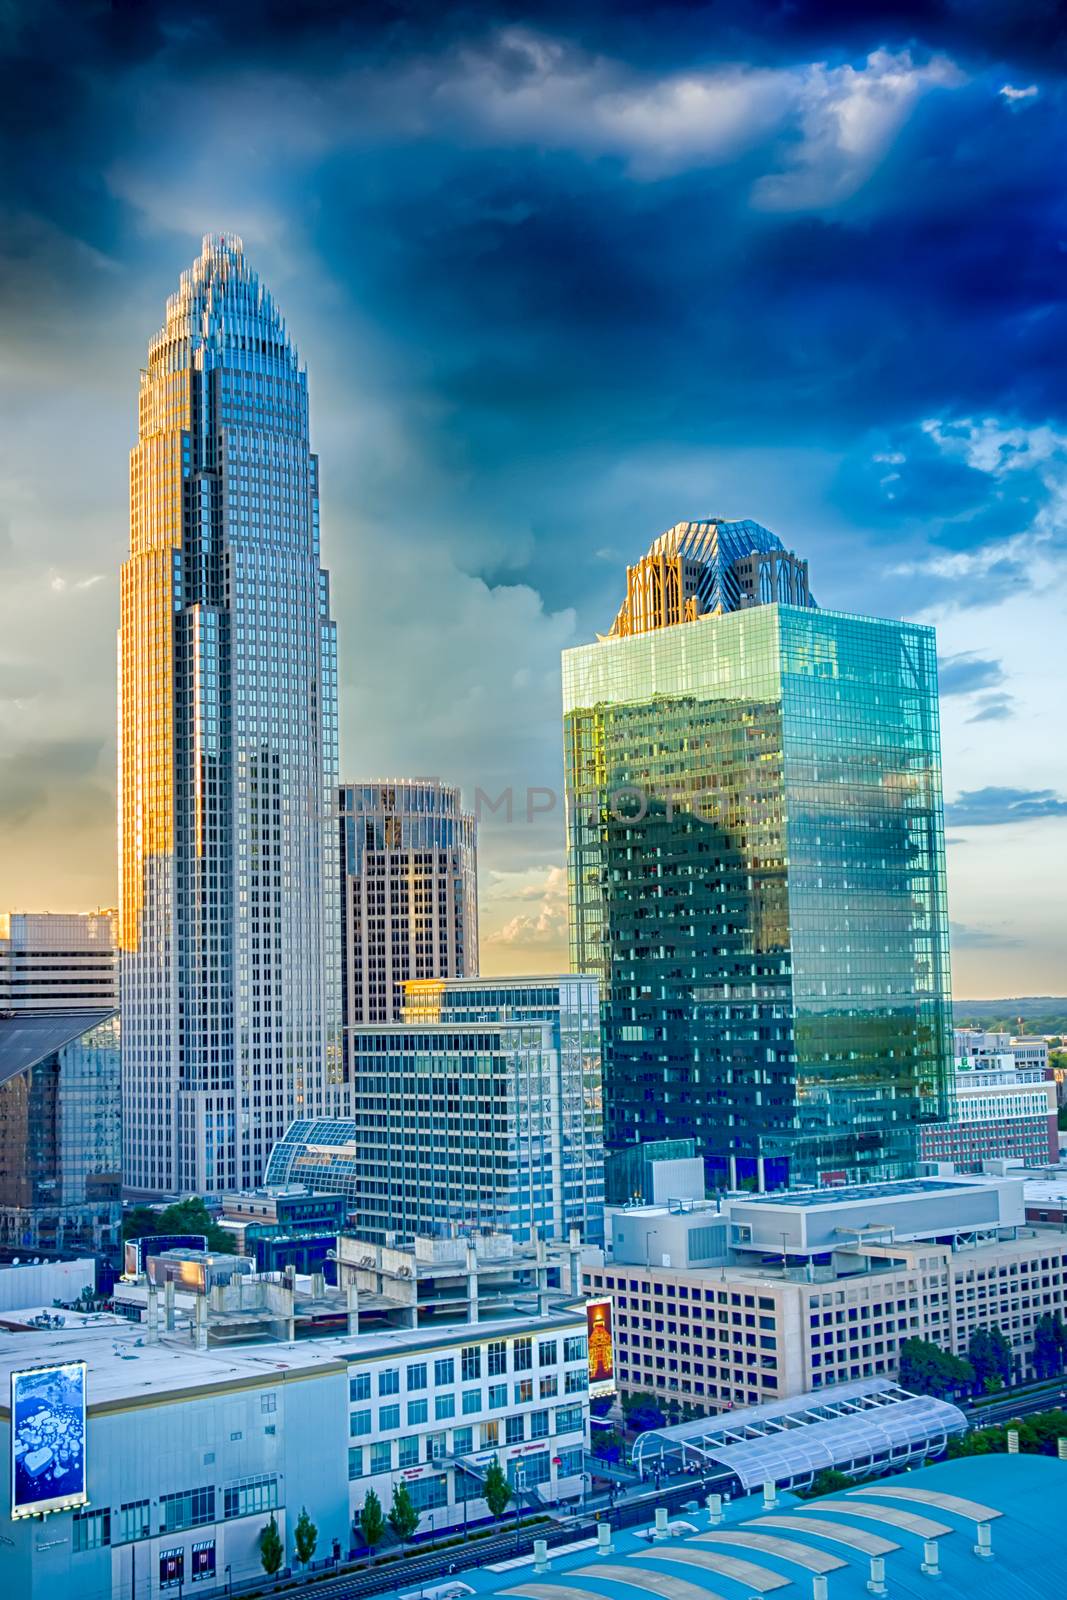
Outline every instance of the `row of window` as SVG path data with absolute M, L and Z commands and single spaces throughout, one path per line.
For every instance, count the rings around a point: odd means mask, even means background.
M 485 1349 L 485 1369 L 488 1376 L 504 1376 L 508 1369 L 506 1340 L 495 1340 L 481 1346 L 463 1347 L 458 1365 L 461 1379 L 465 1382 L 481 1379 Z M 529 1336 L 512 1340 L 512 1371 L 519 1372 L 532 1370 L 534 1363 L 533 1341 Z M 404 1370 L 404 1388 L 409 1393 L 427 1389 L 429 1382 L 429 1362 L 416 1361 L 407 1364 Z M 456 1359 L 450 1356 L 435 1359 L 433 1363 L 433 1383 L 438 1388 L 454 1385 L 456 1379 Z M 380 1370 L 377 1375 L 377 1393 L 379 1397 L 399 1394 L 401 1390 L 401 1369 L 397 1367 Z M 355 1372 L 349 1379 L 350 1400 L 354 1403 L 371 1398 L 372 1376 L 371 1372 Z M 585 1336 L 575 1335 L 562 1340 L 564 1362 L 584 1361 L 588 1358 Z M 559 1340 L 553 1338 L 540 1340 L 537 1345 L 537 1365 L 541 1367 L 558 1365 Z

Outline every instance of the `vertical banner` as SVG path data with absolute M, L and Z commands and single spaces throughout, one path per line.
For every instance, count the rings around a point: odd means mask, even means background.
M 16 1371 L 11 1374 L 11 1517 L 18 1518 L 86 1504 L 86 1363 L 74 1363 Z

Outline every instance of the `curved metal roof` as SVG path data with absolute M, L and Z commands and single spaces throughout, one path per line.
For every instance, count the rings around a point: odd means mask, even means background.
M 733 1473 L 748 1492 L 770 1482 L 780 1485 L 806 1483 L 822 1468 L 844 1469 L 887 1462 L 899 1465 L 941 1452 L 948 1437 L 966 1429 L 966 1418 L 959 1408 L 935 1397 L 915 1395 L 882 1379 L 799 1396 L 789 1401 L 695 1421 L 643 1434 L 634 1446 L 633 1460 L 640 1471 L 655 1470 L 667 1457 Z

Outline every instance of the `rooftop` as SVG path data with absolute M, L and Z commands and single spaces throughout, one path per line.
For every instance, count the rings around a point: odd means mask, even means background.
M 755 1194 L 745 1197 L 746 1203 L 801 1208 L 838 1205 L 856 1202 L 869 1203 L 884 1200 L 904 1199 L 922 1195 L 945 1194 L 958 1189 L 980 1186 L 991 1181 L 987 1178 L 960 1175 L 949 1178 L 921 1178 L 770 1194 Z
M 265 1342 L 247 1346 L 196 1348 L 185 1337 L 164 1335 L 155 1343 L 148 1343 L 146 1327 L 129 1323 L 117 1328 L 110 1317 L 85 1317 L 75 1326 L 0 1336 L 0 1419 L 9 1417 L 10 1374 L 30 1367 L 84 1360 L 87 1364 L 87 1398 L 89 1413 L 133 1402 L 153 1403 L 161 1398 L 215 1391 L 227 1386 L 249 1386 L 344 1369 L 353 1362 L 428 1352 L 487 1340 L 586 1327 L 584 1309 L 569 1313 L 562 1310 L 544 1317 L 523 1316 L 491 1323 L 454 1325 L 439 1329 L 391 1329 L 289 1342 Z
M 504 1596 L 511 1600 L 633 1600 L 636 1589 L 657 1600 L 747 1600 L 773 1591 L 782 1600 L 810 1600 L 813 1575 L 828 1574 L 831 1600 L 869 1600 L 872 1554 L 884 1558 L 887 1593 L 896 1600 L 915 1600 L 937 1594 L 939 1600 L 1060 1600 L 1067 1552 L 1067 1524 L 1059 1512 L 1067 1485 L 1067 1464 L 1048 1457 L 998 1455 L 946 1462 L 804 1504 L 785 1498 L 769 1512 L 752 1496 L 729 1505 L 721 1527 L 709 1528 L 708 1512 L 679 1513 L 671 1520 L 675 1535 L 659 1543 L 650 1542 L 647 1529 L 614 1533 L 614 1553 L 601 1559 L 587 1541 L 570 1552 L 552 1551 L 550 1571 L 535 1575 L 531 1557 L 461 1574 L 476 1593 Z M 925 1539 L 936 1540 L 940 1575 L 935 1580 L 922 1572 Z M 985 1560 L 975 1552 L 979 1525 L 990 1530 L 992 1557 Z

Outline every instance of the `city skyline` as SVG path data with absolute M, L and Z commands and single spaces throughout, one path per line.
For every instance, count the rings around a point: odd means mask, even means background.
M 1067 462 L 1053 351 L 1062 331 L 1055 201 L 1062 97 L 1056 54 L 1003 23 L 894 9 L 828 25 L 811 13 L 759 27 L 741 10 L 721 29 L 668 9 L 653 48 L 640 17 L 546 10 L 537 23 L 485 7 L 440 24 L 415 11 L 388 42 L 322 14 L 266 25 L 253 41 L 194 5 L 185 33 L 146 19 L 123 38 L 27 15 L 12 23 L 18 102 L 48 65 L 58 114 L 35 166 L 9 162 L 16 222 L 5 274 L 7 520 L 0 534 L 0 903 L 37 910 L 116 904 L 113 639 L 132 415 L 128 381 L 161 298 L 208 229 L 235 228 L 296 326 L 311 370 L 311 425 L 324 460 L 323 539 L 341 625 L 342 777 L 437 775 L 465 792 L 561 788 L 559 651 L 591 640 L 624 599 L 624 571 L 665 527 L 689 517 L 755 518 L 805 554 L 821 606 L 937 623 L 940 644 L 954 992 L 959 998 L 1062 991 L 1067 758 L 1055 738 L 1059 694 L 1047 661 L 1063 602 L 1062 522 Z M 482 971 L 559 970 L 567 949 L 563 814 L 559 801 L 531 822 L 483 818 Z

